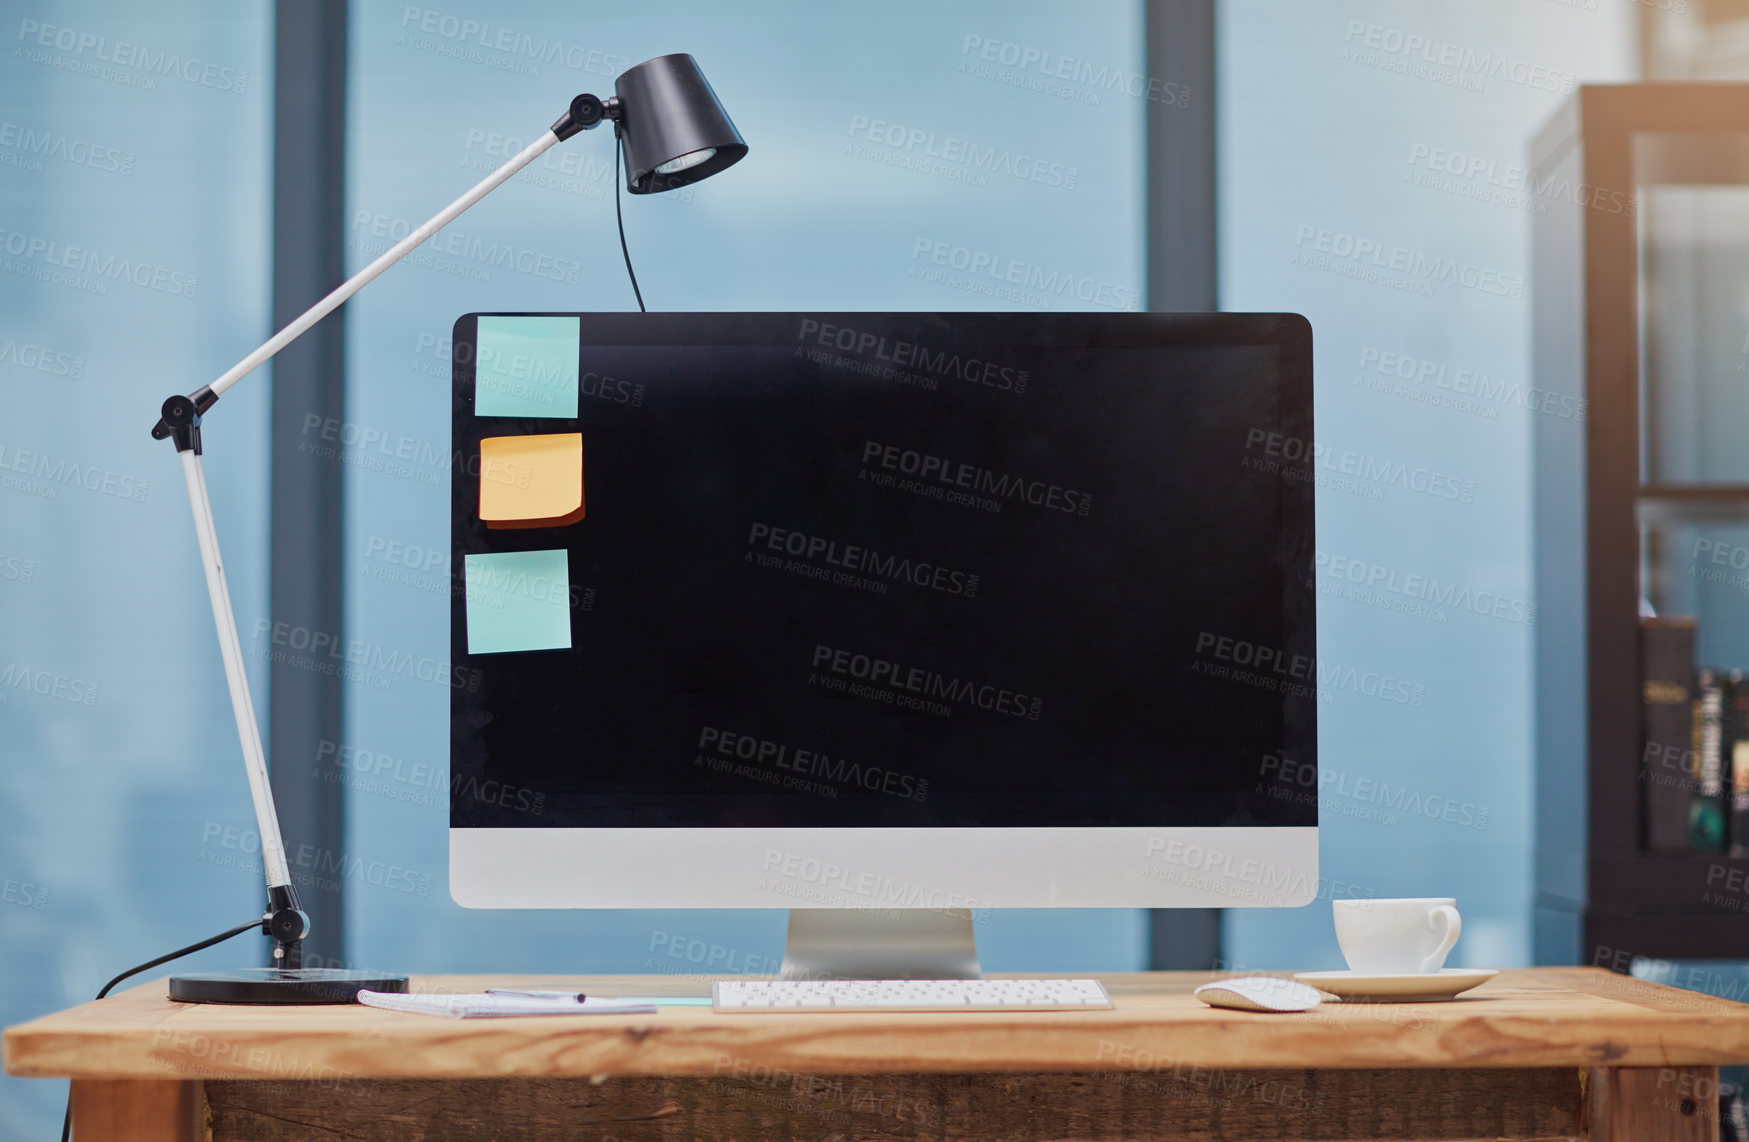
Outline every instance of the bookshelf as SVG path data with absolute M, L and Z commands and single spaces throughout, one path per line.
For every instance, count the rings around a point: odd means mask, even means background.
M 1649 83 L 1580 87 L 1532 141 L 1531 191 L 1544 206 L 1531 215 L 1534 384 L 1567 400 L 1546 407 L 1584 408 L 1583 417 L 1533 412 L 1533 548 L 1539 615 L 1534 641 L 1536 795 L 1535 954 L 1539 963 L 1583 963 L 1625 970 L 1634 955 L 1666 959 L 1749 959 L 1749 858 L 1722 852 L 1663 853 L 1642 849 L 1638 631 L 1642 594 L 1663 614 L 1698 614 L 1702 665 L 1749 668 L 1749 577 L 1735 596 L 1697 589 L 1692 536 L 1740 534 L 1749 567 L 1749 175 L 1749 83 Z

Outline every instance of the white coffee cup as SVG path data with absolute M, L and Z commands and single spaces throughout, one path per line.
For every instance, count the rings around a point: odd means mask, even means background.
M 1453 898 L 1405 898 L 1368 900 L 1340 899 L 1333 901 L 1334 922 L 1339 945 L 1351 972 L 1390 975 L 1437 973 L 1461 934 L 1461 920 Z

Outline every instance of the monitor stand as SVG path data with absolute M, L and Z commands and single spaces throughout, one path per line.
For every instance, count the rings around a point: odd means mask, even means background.
M 853 979 L 981 979 L 970 910 L 791 909 L 781 978 L 808 980 Z

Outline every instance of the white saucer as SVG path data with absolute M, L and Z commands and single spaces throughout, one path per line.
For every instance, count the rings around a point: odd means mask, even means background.
M 1358 973 L 1346 970 L 1295 973 L 1293 979 L 1345 999 L 1384 1002 L 1427 1002 L 1449 1000 L 1499 975 L 1498 970 L 1446 968 L 1437 973 L 1395 974 Z

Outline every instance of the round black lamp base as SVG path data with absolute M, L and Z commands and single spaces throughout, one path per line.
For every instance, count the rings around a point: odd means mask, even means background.
M 290 969 L 262 968 L 223 972 L 195 973 L 173 976 L 169 980 L 169 999 L 181 1002 L 253 1005 L 332 1005 L 356 1003 L 359 990 L 400 993 L 409 991 L 409 977 L 351 970 L 316 968 Z

